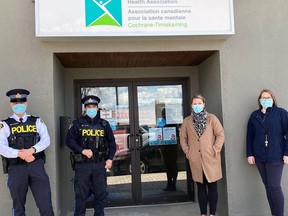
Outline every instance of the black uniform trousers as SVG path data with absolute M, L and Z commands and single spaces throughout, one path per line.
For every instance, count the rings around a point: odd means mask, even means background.
M 85 216 L 86 210 L 86 200 L 89 196 L 92 187 L 92 191 L 94 198 L 94 216 L 104 216 L 104 209 L 106 205 L 107 197 L 107 191 L 106 193 L 107 185 L 107 181 L 105 165 L 105 160 L 100 162 L 85 162 L 77 163 L 75 167 L 74 189 L 75 193 L 75 197 L 74 216 Z
M 165 145 L 161 146 L 161 150 L 162 158 L 164 162 L 166 170 L 167 180 L 167 187 L 164 189 L 167 190 L 176 190 L 176 182 L 178 174 L 177 162 L 178 158 L 178 145 L 174 144 L 176 145 Z
M 7 184 L 10 190 L 10 192 L 13 202 L 13 209 L 12 216 L 25 216 L 25 209 L 26 197 L 28 190 L 29 185 L 31 190 L 40 214 L 42 216 L 54 216 L 52 204 L 51 199 L 51 191 L 50 187 L 49 178 L 46 172 L 44 166 L 44 160 L 40 158 L 30 163 L 26 163 L 17 165 L 10 165 L 8 169 L 8 180 Z

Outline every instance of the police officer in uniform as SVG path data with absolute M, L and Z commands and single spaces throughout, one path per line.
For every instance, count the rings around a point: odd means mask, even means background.
M 27 97 L 30 92 L 24 89 L 12 89 L 5 94 L 10 98 L 10 105 L 14 113 L 12 116 L 0 122 L 0 154 L 2 155 L 2 159 L 4 172 L 8 172 L 8 182 L 7 182 L 13 202 L 12 216 L 25 216 L 25 205 L 27 192 L 29 185 L 33 195 L 41 216 L 54 216 L 52 205 L 49 178 L 45 170 L 44 165 L 45 156 L 44 151 L 50 144 L 50 138 L 46 126 L 40 118 L 26 114 L 27 102 Z
M 106 190 L 107 184 L 106 169 L 110 169 L 112 165 L 112 160 L 114 156 L 116 149 L 115 139 L 110 125 L 106 120 L 102 119 L 97 115 L 100 98 L 93 95 L 89 95 L 82 98 L 81 102 L 84 104 L 85 111 L 85 115 L 73 121 L 67 134 L 66 141 L 67 146 L 73 151 L 75 166 L 75 172 L 74 185 L 75 197 L 74 216 L 84 216 L 86 211 L 86 198 L 88 197 L 91 189 L 94 196 L 94 216 L 104 216 L 104 209 L 106 204 L 107 194 Z
M 161 112 L 162 116 L 162 119 L 158 122 L 157 127 L 163 128 L 166 127 L 175 127 L 176 129 L 176 144 L 166 144 L 161 146 L 160 150 L 163 161 L 165 165 L 166 170 L 167 182 L 167 186 L 161 190 L 166 191 L 176 191 L 176 184 L 178 173 L 177 160 L 178 162 L 178 143 L 177 139 L 179 138 L 179 130 L 178 125 L 174 124 L 167 124 L 166 119 L 166 110 L 164 107 Z

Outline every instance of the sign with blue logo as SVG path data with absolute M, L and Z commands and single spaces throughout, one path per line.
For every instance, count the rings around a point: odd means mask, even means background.
M 121 27 L 122 25 L 122 13 L 121 0 L 85 0 L 85 11 L 86 27 L 97 26 L 105 25 L 110 26 L 114 26 Z
M 229 35 L 234 34 L 234 25 L 233 0 L 172 0 L 72 0 L 35 0 L 36 36 L 41 37 L 88 37 L 111 36 L 152 36 L 213 35 Z

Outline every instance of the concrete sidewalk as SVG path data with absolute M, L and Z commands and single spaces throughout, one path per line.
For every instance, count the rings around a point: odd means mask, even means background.
M 106 208 L 105 211 L 105 216 L 175 216 L 179 215 L 184 216 L 200 216 L 200 213 L 198 203 L 191 202 L 188 202 L 184 203 L 169 204 L 155 205 L 144 205 L 140 206 L 124 207 Z M 93 210 L 87 210 L 86 216 L 93 216 Z

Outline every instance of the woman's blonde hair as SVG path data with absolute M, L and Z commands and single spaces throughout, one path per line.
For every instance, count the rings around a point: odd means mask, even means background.
M 191 104 L 193 101 L 193 100 L 197 98 L 202 100 L 204 104 L 206 102 L 205 98 L 200 94 L 196 94 L 198 95 L 194 95 L 191 100 Z
M 263 89 L 260 93 L 258 97 L 258 105 L 261 110 L 262 107 L 260 101 L 262 94 L 265 92 L 270 94 L 273 100 L 273 106 L 278 107 L 277 101 L 275 96 L 273 92 L 271 90 L 267 89 Z

